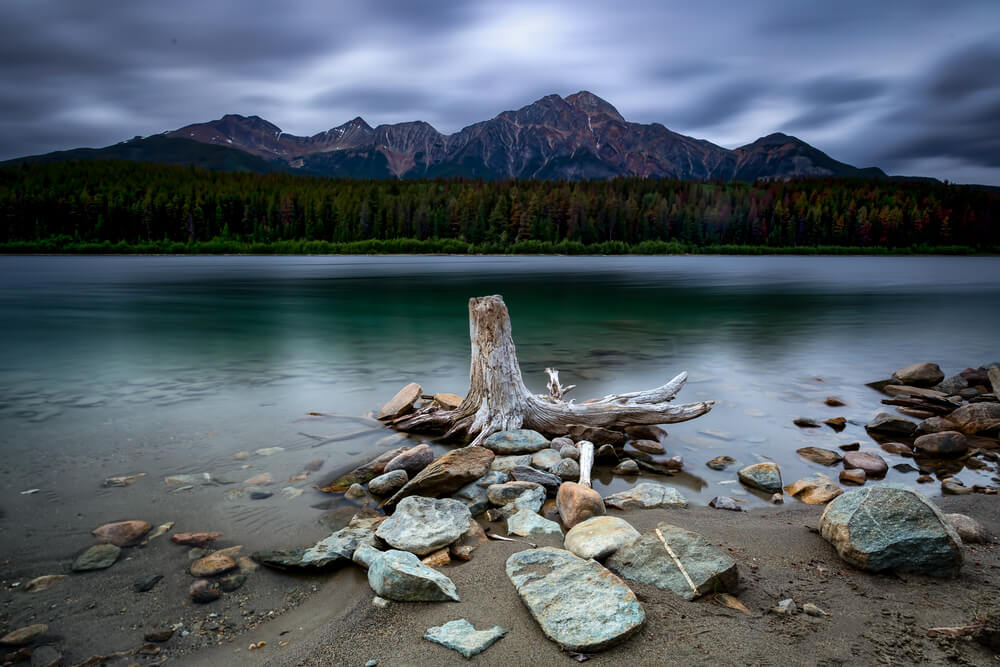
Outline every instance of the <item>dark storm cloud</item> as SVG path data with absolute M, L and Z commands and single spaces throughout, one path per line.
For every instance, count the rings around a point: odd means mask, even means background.
M 336 88 L 322 92 L 310 98 L 309 104 L 322 107 L 333 106 L 352 106 L 370 113 L 379 114 L 396 111 L 411 112 L 419 112 L 433 103 L 433 98 L 427 91 L 415 89 L 388 89 L 370 85 L 354 87 Z
M 668 110 L 670 122 L 694 129 L 708 128 L 719 124 L 738 116 L 751 108 L 757 98 L 767 93 L 768 87 L 760 82 L 740 79 L 719 84 L 702 93 L 695 94 L 682 106 Z
M 986 90 L 1000 90 L 1000 43 L 993 41 L 972 45 L 948 56 L 931 71 L 927 87 L 928 98 L 943 103 L 950 103 Z

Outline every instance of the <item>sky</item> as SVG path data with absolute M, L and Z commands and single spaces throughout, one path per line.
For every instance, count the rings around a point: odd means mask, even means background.
M 777 131 L 794 135 L 840 160 L 860 167 L 879 166 L 891 174 L 932 176 L 949 181 L 1000 185 L 1000 1 L 898 0 L 788 0 L 675 2 L 668 0 L 575 0 L 541 1 L 311 0 L 216 2 L 209 0 L 2 0 L 0 16 L 0 159 L 84 146 L 98 147 L 236 113 L 262 116 L 291 134 L 312 135 L 362 115 L 371 125 L 423 119 L 447 134 L 553 93 L 565 96 L 586 89 L 614 104 L 628 121 L 661 123 L 672 130 L 732 148 Z

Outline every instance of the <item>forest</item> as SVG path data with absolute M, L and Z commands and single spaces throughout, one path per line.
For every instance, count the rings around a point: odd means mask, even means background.
M 0 249 L 6 252 L 303 253 L 471 253 L 658 254 L 694 252 L 787 253 L 1000 252 L 1000 194 L 987 189 L 926 181 L 809 179 L 778 182 L 728 183 L 632 178 L 584 181 L 372 180 L 331 179 L 280 173 L 223 172 L 114 160 L 20 164 L 0 169 Z

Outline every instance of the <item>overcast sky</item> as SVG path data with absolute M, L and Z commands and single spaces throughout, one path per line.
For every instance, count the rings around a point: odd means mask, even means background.
M 209 0 L 1 0 L 0 7 L 0 159 L 81 146 L 100 146 L 234 113 L 261 116 L 293 134 L 311 135 L 361 115 L 372 125 L 420 119 L 447 133 L 553 93 L 567 95 L 585 88 L 614 104 L 629 121 L 662 123 L 670 129 L 732 148 L 778 130 L 793 134 L 840 160 L 859 166 L 877 165 L 891 173 L 1000 185 L 1000 0 L 977 2 L 930 0 L 782 0 L 753 2 L 584 0 L 479 2 L 404 0 L 339 2 L 335 0 L 213 2 Z

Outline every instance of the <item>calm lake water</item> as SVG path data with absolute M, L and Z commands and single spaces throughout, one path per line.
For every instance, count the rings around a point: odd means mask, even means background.
M 733 483 L 736 471 L 713 472 L 703 463 L 725 453 L 745 464 L 770 459 L 780 463 L 786 483 L 822 467 L 800 459 L 794 450 L 807 444 L 830 447 L 855 440 L 876 447 L 857 423 L 838 434 L 827 428 L 804 431 L 792 426 L 793 418 L 842 416 L 865 423 L 879 406 L 881 396 L 863 385 L 915 361 L 934 360 L 948 373 L 1000 359 L 1000 258 L 726 257 L 1 257 L 0 265 L 0 470 L 4 478 L 3 507 L 9 512 L 34 501 L 19 492 L 34 489 L 53 506 L 111 502 L 126 490 L 101 489 L 104 476 L 144 472 L 148 475 L 128 489 L 130 502 L 154 504 L 179 494 L 162 483 L 164 475 L 209 472 L 231 482 L 265 470 L 275 476 L 274 497 L 252 503 L 229 492 L 235 485 L 198 487 L 187 491 L 191 511 L 232 503 L 222 522 L 260 513 L 256 526 L 275 520 L 313 522 L 326 497 L 308 484 L 384 448 L 383 431 L 317 447 L 314 437 L 347 433 L 364 427 L 348 420 L 311 418 L 308 411 L 363 416 L 412 380 L 429 392 L 463 393 L 468 387 L 468 298 L 499 292 L 509 306 L 519 358 L 528 387 L 544 393 L 546 365 L 556 367 L 579 400 L 607 393 L 651 388 L 686 369 L 692 377 L 677 401 L 717 400 L 712 414 L 669 428 L 668 453 L 684 456 L 686 473 L 669 479 L 697 504 L 721 494 L 764 502 Z M 326 459 L 322 472 L 294 485 L 284 481 L 312 458 Z M 274 456 L 232 461 L 235 451 L 282 447 Z M 597 487 L 627 488 L 636 480 L 614 480 L 604 469 L 596 474 Z M 889 480 L 912 483 L 915 475 L 890 471 Z M 827 395 L 846 401 L 844 409 L 824 406 Z M 963 471 L 965 484 L 981 482 L 979 473 Z M 937 495 L 936 484 L 921 489 Z

